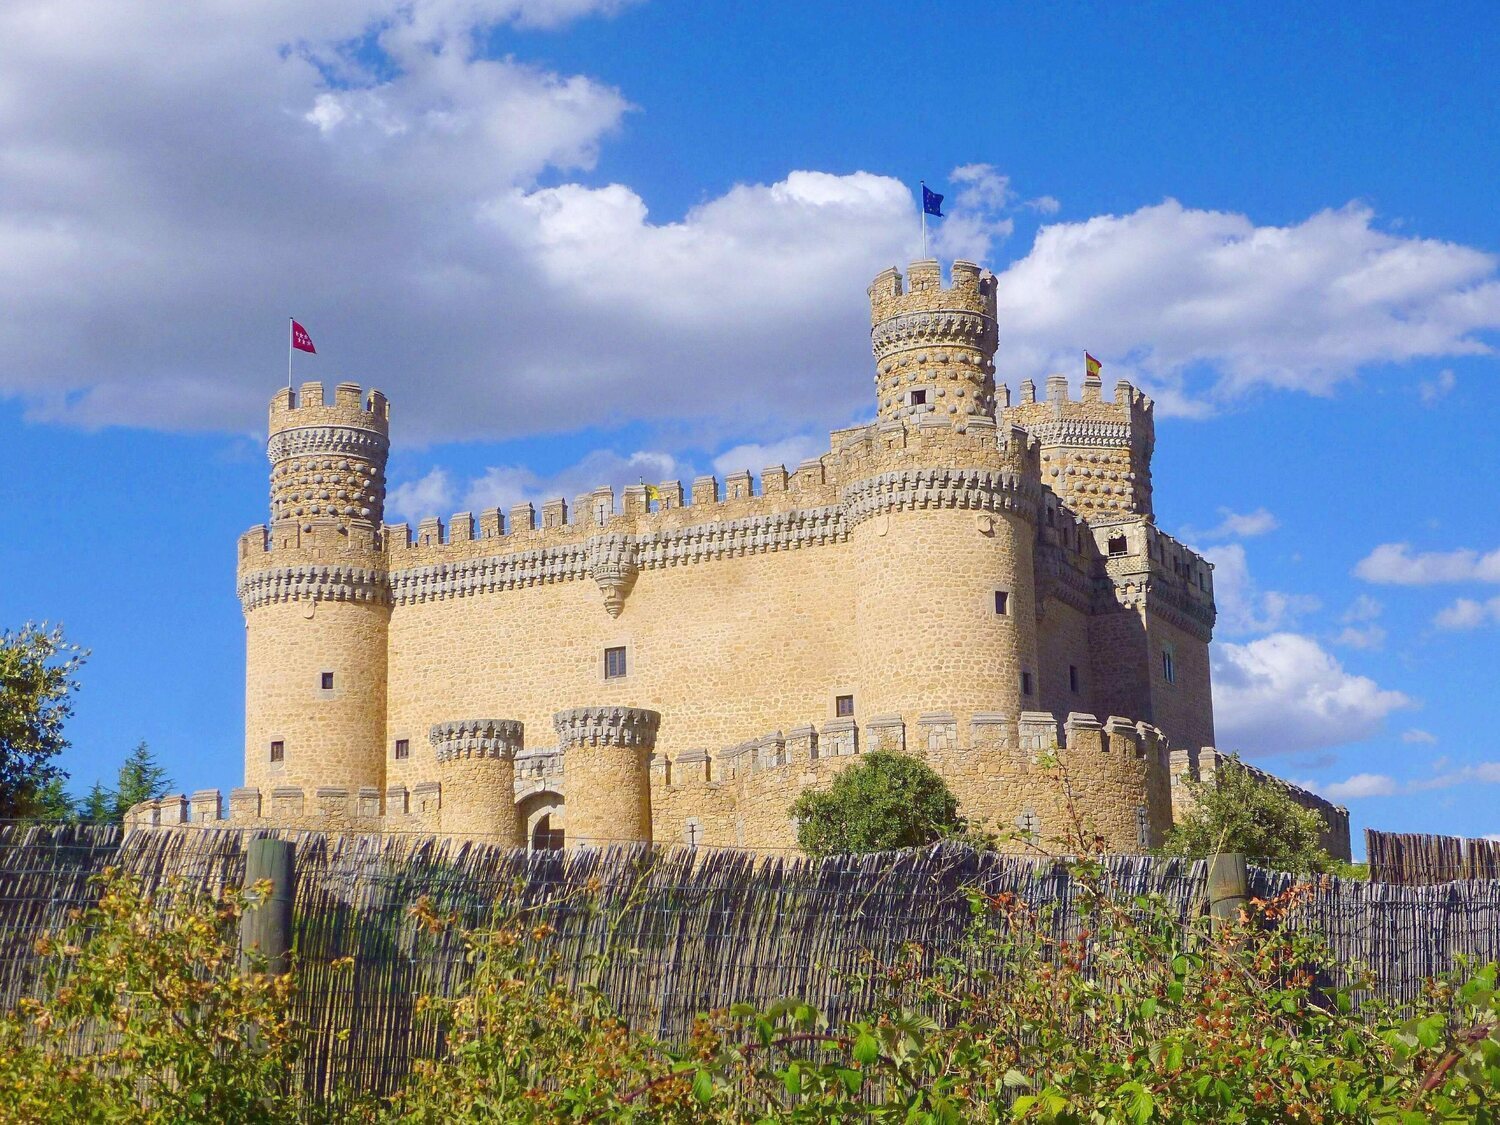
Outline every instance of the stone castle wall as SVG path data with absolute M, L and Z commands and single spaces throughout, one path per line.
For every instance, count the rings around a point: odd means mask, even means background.
M 831 434 L 828 453 L 798 465 L 611 491 L 395 525 L 382 523 L 390 410 L 383 396 L 342 383 L 328 402 L 317 384 L 277 393 L 271 408 L 272 520 L 240 537 L 238 584 L 247 626 L 246 786 L 261 810 L 332 807 L 340 798 L 363 818 L 375 793 L 381 819 L 525 839 L 546 818 L 576 841 L 606 832 L 688 834 L 703 842 L 779 847 L 791 839 L 788 789 L 822 780 L 864 742 L 919 747 L 950 779 L 969 813 L 999 822 L 1056 823 L 1033 768 L 1045 711 L 1077 720 L 1049 744 L 1079 757 L 1078 790 L 1104 835 L 1121 845 L 1159 833 L 1171 817 L 1166 772 L 1147 768 L 1161 746 L 1210 746 L 1213 732 L 1206 652 L 1214 615 L 1210 565 L 1156 528 L 1150 512 L 1151 401 L 1124 383 L 1107 402 L 1093 376 L 1075 401 L 1062 377 L 1049 379 L 1045 401 L 1024 383 L 1017 404 L 994 379 L 994 278 L 961 262 L 946 287 L 935 261 L 881 274 L 870 290 L 878 420 Z M 553 717 L 578 707 L 655 714 L 649 756 L 598 739 L 567 745 Z M 525 733 L 484 755 L 450 755 L 433 732 L 505 721 Z M 756 731 L 770 732 L 771 748 L 709 754 Z M 1155 730 L 1147 749 L 1126 753 L 1127 730 Z M 610 651 L 623 650 L 624 674 L 606 674 Z M 1104 730 L 1087 715 L 1129 715 Z

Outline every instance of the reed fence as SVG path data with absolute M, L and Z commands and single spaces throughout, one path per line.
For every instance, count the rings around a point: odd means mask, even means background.
M 1500 880 L 1500 840 L 1480 839 L 1413 833 L 1391 833 L 1365 829 L 1365 840 L 1371 880 L 1413 886 L 1441 884 L 1461 880 Z
M 1008 892 L 1040 909 L 1058 937 L 1080 926 L 1079 886 L 1063 863 L 939 846 L 930 850 L 820 860 L 648 847 L 529 853 L 443 838 L 286 833 L 297 845 L 296 939 L 300 974 L 299 1018 L 310 1029 L 305 1078 L 309 1091 L 324 1096 L 341 1085 L 382 1092 L 400 1085 L 413 1060 L 442 1050 L 441 1027 L 416 1009 L 416 996 L 453 993 L 470 971 L 459 936 L 450 929 L 431 935 L 409 911 L 422 898 L 463 927 L 523 912 L 556 928 L 547 948 L 559 952 L 559 984 L 595 983 L 632 1025 L 665 1038 L 682 1038 L 697 1013 L 741 1000 L 760 1004 L 791 995 L 815 1004 L 836 1024 L 865 1007 L 876 984 L 860 975 L 867 954 L 890 959 L 910 940 L 937 955 L 985 956 L 962 943 L 970 921 L 967 887 L 992 895 Z M 212 892 L 243 881 L 245 844 L 265 830 L 185 827 L 121 835 L 116 829 L 0 827 L 0 998 L 10 1004 L 33 983 L 37 969 L 29 943 L 89 901 L 88 878 L 112 863 L 157 888 Z M 1294 924 L 1319 929 L 1332 945 L 1336 974 L 1358 961 L 1375 971 L 1381 993 L 1396 1001 L 1415 999 L 1423 978 L 1450 968 L 1457 953 L 1500 960 L 1500 882 L 1407 888 L 1324 878 L 1299 910 Z M 1156 893 L 1185 921 L 1202 911 L 1206 885 L 1205 862 L 1116 855 L 1106 860 L 1107 884 L 1121 898 Z M 1299 881 L 1287 874 L 1251 868 L 1250 893 L 1269 898 Z

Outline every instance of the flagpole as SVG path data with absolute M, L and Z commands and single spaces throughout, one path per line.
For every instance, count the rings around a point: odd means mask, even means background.
M 287 385 L 289 390 L 292 386 L 292 352 L 293 328 L 294 318 L 289 317 L 288 342 Z
M 919 181 L 923 193 L 919 196 L 919 205 L 921 213 L 922 237 L 922 256 L 925 261 L 927 254 L 927 232 L 926 215 L 925 192 L 925 180 Z

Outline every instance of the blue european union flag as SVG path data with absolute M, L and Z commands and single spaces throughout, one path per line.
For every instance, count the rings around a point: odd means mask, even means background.
M 924 213 L 937 217 L 942 217 L 941 206 L 944 196 L 929 190 L 924 183 L 922 189 L 922 201 Z

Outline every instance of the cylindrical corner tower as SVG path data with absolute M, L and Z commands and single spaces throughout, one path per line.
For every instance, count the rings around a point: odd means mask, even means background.
M 565 845 L 570 848 L 581 844 L 602 846 L 620 842 L 651 842 L 652 836 L 649 763 L 661 717 L 654 711 L 630 707 L 578 707 L 556 713 L 554 717 L 563 764 L 567 811 Z
M 899 271 L 893 268 L 880 273 L 869 290 L 880 421 L 931 413 L 957 420 L 975 416 L 993 419 L 995 415 L 994 352 L 997 344 L 995 278 L 972 263 L 957 260 L 952 267 L 952 287 L 944 288 L 938 261 L 929 259 L 910 264 L 905 292 Z
M 857 560 L 854 609 L 861 662 L 856 712 L 861 722 L 876 714 L 902 716 L 911 733 L 921 712 L 953 711 L 963 738 L 973 713 L 1019 713 L 1037 684 L 1033 549 L 1039 488 L 1025 440 L 1001 438 L 994 425 L 994 352 L 996 345 L 994 279 L 971 263 L 954 263 L 952 288 L 944 288 L 936 261 L 919 261 L 911 265 L 906 288 L 895 269 L 881 274 L 870 289 L 881 428 L 885 432 L 841 495 Z
M 523 724 L 517 721 L 488 719 L 440 723 L 431 728 L 430 739 L 435 751 L 441 788 L 441 824 L 444 832 L 478 837 L 501 846 L 521 846 L 524 842 L 516 814 L 514 778 L 514 757 L 523 747 Z
M 340 384 L 327 403 L 320 383 L 277 392 L 270 407 L 271 523 L 242 539 L 238 584 L 246 619 L 246 785 L 264 789 L 380 786 L 383 782 L 387 647 L 390 600 L 380 536 L 388 443 L 388 406 L 378 390 L 363 396 L 357 384 Z

